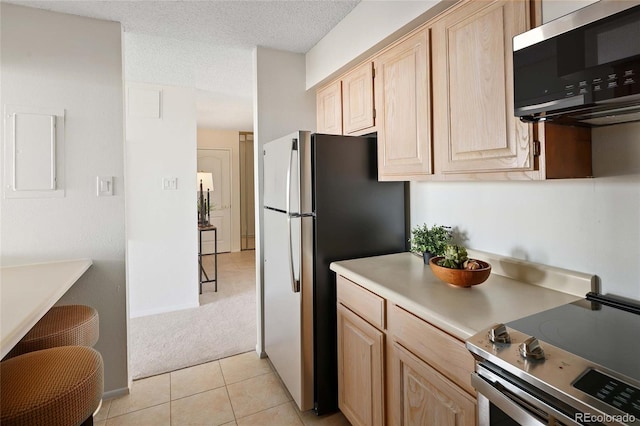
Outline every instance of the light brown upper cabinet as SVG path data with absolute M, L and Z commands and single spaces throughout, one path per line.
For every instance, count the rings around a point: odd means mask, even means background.
M 316 95 L 317 101 L 317 128 L 319 133 L 346 135 L 361 135 L 375 131 L 375 118 L 373 80 L 373 65 L 370 61 L 362 64 L 349 72 L 341 78 L 318 90 Z
M 445 173 L 458 172 L 532 170 L 534 165 L 534 151 L 530 126 L 519 121 L 513 114 L 513 88 L 512 37 L 529 29 L 529 2 L 521 0 L 508 1 L 503 0 L 490 2 L 468 2 L 434 23 L 432 29 L 433 53 L 434 135 L 436 142 L 436 171 Z
M 343 77 L 342 82 L 343 92 L 342 96 L 343 102 L 343 131 L 345 135 L 352 134 L 373 127 L 375 123 L 374 98 L 373 87 L 373 64 L 370 62 L 366 62 Z
M 497 0 L 477 1 L 465 0 L 457 3 L 412 32 L 375 54 L 371 58 L 317 92 L 318 133 L 357 135 L 378 132 L 378 179 L 404 181 L 436 180 L 533 180 L 592 177 L 591 142 L 591 129 L 549 124 L 527 124 L 514 117 L 512 38 L 541 22 L 541 0 Z
M 317 133 L 342 135 L 342 90 L 341 81 L 338 80 L 318 90 L 316 95 L 317 107 Z
M 548 124 L 531 125 L 519 121 L 513 114 L 513 80 L 512 37 L 529 29 L 540 17 L 540 2 L 524 0 L 498 0 L 490 2 L 465 2 L 432 23 L 433 77 L 433 116 L 435 167 L 436 179 L 453 180 L 465 179 L 494 180 L 575 178 L 592 176 L 591 159 L 591 133 L 589 129 Z M 531 10 L 535 11 L 535 17 L 531 17 Z
M 375 104 L 377 112 L 378 162 L 378 180 L 419 180 L 432 174 L 429 63 L 429 31 L 424 29 L 399 42 L 383 52 L 374 59 L 375 78 L 374 82 L 375 94 Z

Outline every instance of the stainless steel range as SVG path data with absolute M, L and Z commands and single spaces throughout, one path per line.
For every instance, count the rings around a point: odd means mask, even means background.
M 505 324 L 498 324 L 471 337 L 465 344 L 477 360 L 472 382 L 478 393 L 478 418 L 480 426 L 499 425 L 640 425 L 640 307 L 636 303 L 590 292 L 586 299 L 542 312 Z

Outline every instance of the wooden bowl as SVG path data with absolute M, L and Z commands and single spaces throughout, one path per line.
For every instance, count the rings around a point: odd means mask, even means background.
M 471 270 L 461 269 L 453 269 L 444 267 L 437 264 L 444 257 L 440 256 L 437 256 L 430 259 L 429 263 L 432 271 L 435 276 L 446 283 L 458 287 L 469 287 L 480 284 L 487 280 L 491 272 L 491 265 L 486 262 L 474 259 L 482 265 L 480 269 Z

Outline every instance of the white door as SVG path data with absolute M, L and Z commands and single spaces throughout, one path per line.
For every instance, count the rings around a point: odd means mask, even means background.
M 210 213 L 210 222 L 217 227 L 218 253 L 230 251 L 231 243 L 231 186 L 231 151 L 227 149 L 198 149 L 197 170 L 212 173 L 213 177 L 213 185 L 214 189 L 209 193 L 211 210 Z M 203 253 L 211 253 L 214 249 L 213 232 L 205 232 L 203 235 Z

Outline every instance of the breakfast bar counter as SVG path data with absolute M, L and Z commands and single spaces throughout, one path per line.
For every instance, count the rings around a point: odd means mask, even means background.
M 66 292 L 87 270 L 93 264 L 91 259 L 70 260 L 5 267 L 0 268 L 0 358 L 4 357 L 37 322 Z
M 583 273 L 538 264 L 469 249 L 469 257 L 489 262 L 492 266 L 492 273 L 486 282 L 469 288 L 454 287 L 441 281 L 432 274 L 429 266 L 424 264 L 422 258 L 410 253 L 404 253 L 333 262 L 329 267 L 338 274 L 389 301 L 409 311 L 462 341 L 495 323 L 503 323 L 584 298 L 587 292 L 595 290 L 595 276 Z

